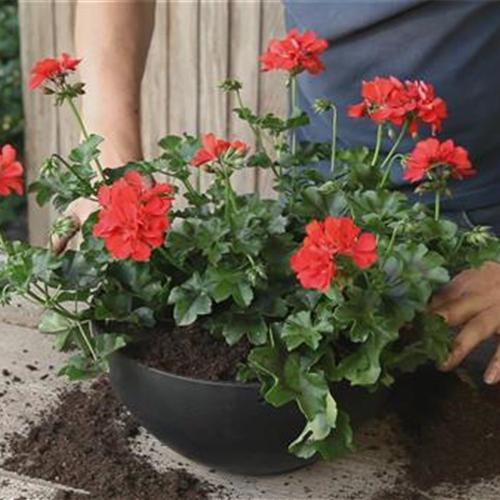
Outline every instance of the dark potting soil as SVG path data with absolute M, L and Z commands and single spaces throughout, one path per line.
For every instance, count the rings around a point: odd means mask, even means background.
M 52 410 L 45 413 L 39 423 L 31 427 L 26 435 L 12 434 L 8 443 L 11 454 L 1 467 L 20 474 L 55 482 L 77 489 L 89 491 L 91 496 L 84 496 L 69 492 L 61 493 L 57 500 L 81 500 L 90 498 L 94 500 L 206 500 L 214 488 L 183 470 L 171 470 L 161 473 L 155 470 L 146 459 L 130 451 L 130 440 L 139 434 L 139 428 L 115 397 L 107 381 L 101 380 L 93 384 L 91 391 L 83 391 L 79 387 L 61 395 L 59 404 Z
M 412 375 L 405 376 L 396 384 L 393 394 L 393 407 L 400 419 L 402 431 L 402 443 L 408 452 L 409 462 L 404 472 L 403 483 L 410 487 L 406 489 L 398 485 L 391 495 L 387 491 L 383 500 L 417 500 L 421 497 L 418 491 L 428 491 L 436 486 L 447 483 L 452 485 L 459 491 L 472 484 L 490 480 L 500 475 L 500 387 L 495 387 L 482 391 L 462 381 L 455 374 L 444 374 L 430 368 L 426 368 Z M 382 500 L 377 497 L 373 500 Z
M 148 336 L 148 340 L 134 345 L 131 353 L 134 357 L 150 367 L 176 374 L 204 380 L 227 381 L 234 381 L 240 366 L 245 362 L 251 347 L 247 341 L 243 340 L 231 347 L 222 339 L 216 338 L 197 325 L 187 327 L 173 328 L 163 327 L 152 331 Z

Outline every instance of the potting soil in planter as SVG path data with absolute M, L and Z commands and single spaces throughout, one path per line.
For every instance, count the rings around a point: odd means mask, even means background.
M 203 380 L 234 381 L 239 368 L 245 361 L 251 347 L 249 343 L 243 340 L 231 347 L 222 339 L 217 339 L 195 324 L 188 327 L 174 328 L 168 332 L 167 327 L 159 328 L 150 334 L 148 341 L 142 345 L 137 344 L 132 352 L 133 356 L 148 366 L 171 373 Z
M 162 473 L 158 472 L 142 457 L 130 452 L 130 439 L 138 435 L 139 427 L 125 411 L 112 392 L 107 381 L 102 380 L 93 384 L 89 392 L 77 388 L 61 395 L 59 405 L 44 414 L 39 423 L 31 427 L 26 435 L 11 435 L 8 445 L 12 455 L 1 466 L 6 469 L 21 474 L 62 484 L 90 492 L 90 496 L 82 496 L 71 493 L 63 493 L 58 500 L 80 500 L 90 498 L 94 500 L 206 500 L 214 490 L 212 486 L 194 477 L 183 470 L 172 470 Z

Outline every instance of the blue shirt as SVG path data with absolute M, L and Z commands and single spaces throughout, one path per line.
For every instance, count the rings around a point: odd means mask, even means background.
M 500 204 L 500 2 L 480 0 L 444 0 L 440 1 L 422 0 L 283 0 L 286 7 L 287 26 L 313 30 L 321 37 L 329 40 L 329 47 L 322 57 L 328 70 L 318 76 L 303 73 L 299 78 L 299 100 L 301 107 L 310 113 L 312 125 L 301 129 L 299 137 L 304 140 L 329 141 L 331 134 L 330 116 L 315 114 L 310 107 L 316 97 L 330 97 L 339 109 L 339 144 L 345 146 L 374 145 L 376 128 L 370 119 L 356 120 L 347 117 L 346 110 L 349 105 L 360 101 L 361 80 L 393 75 L 402 79 L 422 79 L 434 84 L 438 95 L 447 101 L 449 117 L 443 122 L 443 131 L 438 138 L 451 138 L 469 150 L 473 164 L 480 172 L 476 176 L 452 183 L 453 198 L 447 199 L 444 204 L 447 210 L 472 209 Z M 393 179 L 403 190 L 410 188 L 401 180 L 401 168 L 394 172 Z M 408 153 L 415 143 L 409 137 L 403 144 L 401 150 Z M 390 148 L 391 142 L 387 139 L 384 145 L 385 152 Z M 428 127 L 422 126 L 421 137 L 428 133 Z

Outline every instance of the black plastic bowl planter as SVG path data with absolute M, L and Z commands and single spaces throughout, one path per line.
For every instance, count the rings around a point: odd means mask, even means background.
M 259 385 L 230 382 L 205 381 L 175 375 L 148 367 L 122 352 L 113 355 L 110 362 L 110 372 L 111 384 L 122 401 L 147 430 L 170 448 L 190 459 L 218 469 L 237 474 L 252 475 L 266 475 L 284 473 L 306 466 L 314 461 L 301 459 L 288 452 L 288 445 L 303 431 L 304 419 L 295 405 L 289 404 L 277 409 L 264 402 L 259 391 Z M 365 390 L 348 388 L 335 395 L 350 413 L 354 423 L 372 417 L 380 408 L 383 402 L 379 396 L 371 396 Z

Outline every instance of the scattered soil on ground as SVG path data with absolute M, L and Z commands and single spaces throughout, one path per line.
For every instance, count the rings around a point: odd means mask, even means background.
M 377 493 L 373 496 L 371 500 L 429 500 L 429 497 L 423 495 L 408 488 L 404 486 L 396 486 L 395 488 L 381 491 Z
M 148 366 L 175 374 L 204 380 L 221 381 L 234 381 L 240 366 L 245 362 L 251 347 L 244 339 L 233 346 L 229 346 L 223 339 L 216 338 L 197 325 L 172 329 L 165 326 L 157 329 L 150 334 L 147 341 L 135 344 L 130 352 L 136 358 Z
M 414 374 L 403 377 L 395 386 L 393 394 L 393 407 L 401 423 L 401 442 L 406 450 L 409 460 L 401 480 L 394 490 L 382 492 L 372 500 L 418 500 L 426 497 L 420 492 L 426 492 L 441 484 L 451 484 L 458 493 L 464 493 L 469 486 L 484 481 L 488 481 L 500 475 L 500 388 L 494 387 L 480 391 L 452 374 L 443 374 L 429 367 Z
M 139 426 L 125 411 L 114 395 L 107 381 L 99 380 L 87 391 L 77 388 L 61 395 L 59 405 L 42 415 L 41 421 L 29 429 L 27 435 L 13 434 L 9 440 L 10 457 L 2 464 L 3 468 L 21 474 L 59 483 L 77 489 L 89 491 L 91 497 L 70 493 L 61 493 L 57 500 L 81 500 L 85 498 L 95 500 L 206 500 L 215 488 L 182 470 L 171 470 L 161 473 L 155 470 L 145 458 L 130 451 L 130 440 L 139 434 Z

